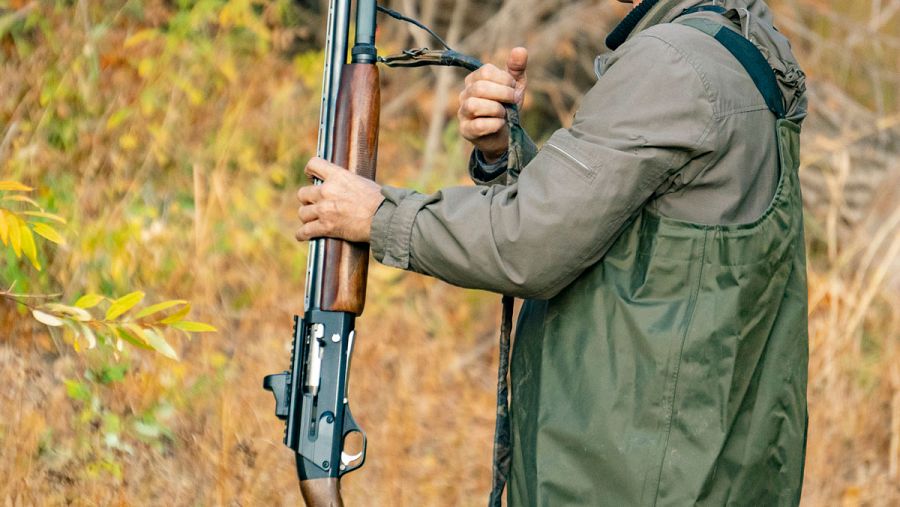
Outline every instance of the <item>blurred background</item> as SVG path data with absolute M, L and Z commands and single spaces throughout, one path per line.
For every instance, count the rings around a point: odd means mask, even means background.
M 283 445 L 270 394 L 261 389 L 262 376 L 287 367 L 291 316 L 301 310 L 306 247 L 295 243 L 295 189 L 304 182 L 301 170 L 315 148 L 326 1 L 276 0 L 0 0 L 0 209 L 0 497 L 5 505 L 300 505 L 291 454 Z M 900 0 L 771 0 L 779 29 L 788 34 L 808 77 L 811 114 L 804 126 L 802 168 L 809 248 L 810 330 L 809 440 L 804 505 L 900 505 L 900 157 Z M 489 490 L 499 298 L 373 264 L 352 372 L 351 397 L 354 414 L 370 438 L 367 465 L 343 481 L 348 505 L 482 505 Z M 614 0 L 392 0 L 388 5 L 427 22 L 459 49 L 502 65 L 509 48 L 522 43 L 531 51 L 525 125 L 539 141 L 569 121 L 593 79 L 592 60 L 608 31 L 628 10 Z M 455 112 L 464 74 L 458 70 L 384 70 L 379 181 L 424 190 L 464 183 L 469 146 L 457 136 Z M 382 52 L 435 44 L 422 33 L 384 18 L 378 35 Z M 154 322 L 129 312 L 140 292 L 147 304 L 170 301 L 169 311 L 191 305 L 191 320 L 212 324 L 219 332 L 198 334 L 183 312 Z M 107 307 L 106 322 L 95 314 Z

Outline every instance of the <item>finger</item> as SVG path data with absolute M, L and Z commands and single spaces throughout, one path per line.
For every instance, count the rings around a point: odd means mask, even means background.
M 507 72 L 499 68 L 492 64 L 485 64 L 485 65 L 469 74 L 465 79 L 465 83 L 468 87 L 478 81 L 489 81 L 506 86 L 512 87 L 515 86 L 515 78 Z
M 302 223 L 306 224 L 314 221 L 318 219 L 321 211 L 319 205 L 306 205 L 298 208 L 298 217 Z
M 528 53 L 526 49 L 522 47 L 516 47 L 510 53 L 507 60 L 507 70 L 516 81 L 515 90 L 515 101 L 517 105 L 522 106 L 524 101 L 525 91 L 527 84 L 527 79 L 526 70 L 528 57 Z
M 477 79 L 473 79 L 472 82 L 483 80 L 485 81 L 489 81 L 506 86 L 512 87 L 515 85 L 515 81 L 514 77 L 504 70 L 492 64 L 486 64 L 477 71 Z
M 514 88 L 496 83 L 491 81 L 482 80 L 474 83 L 469 89 L 469 96 L 506 103 L 514 103 L 516 98 Z
M 297 198 L 301 204 L 306 205 L 315 203 L 322 199 L 321 190 L 320 186 L 309 185 L 300 188 L 297 193 Z
M 478 138 L 494 134 L 502 130 L 506 125 L 506 120 L 501 118 L 478 118 L 468 122 L 467 128 L 466 137 L 471 138 Z
M 526 48 L 522 47 L 517 47 L 512 49 L 507 59 L 507 72 L 517 81 L 524 78 L 528 59 L 528 52 Z
M 315 157 L 310 159 L 305 168 L 305 174 L 310 177 L 318 178 L 320 180 L 325 181 L 330 177 L 336 173 L 334 172 L 341 169 L 341 168 L 319 157 Z
M 482 117 L 492 117 L 501 118 L 505 117 L 505 109 L 502 104 L 496 101 L 488 100 L 476 97 L 470 97 L 463 102 L 461 107 L 464 117 L 472 119 Z
M 295 236 L 298 241 L 307 241 L 318 238 L 326 237 L 328 232 L 325 226 L 319 221 L 314 221 L 312 222 L 306 223 L 297 230 Z

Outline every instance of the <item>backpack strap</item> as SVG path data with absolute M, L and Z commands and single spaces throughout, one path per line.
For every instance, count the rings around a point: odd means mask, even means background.
M 747 72 L 762 95 L 769 109 L 780 119 L 785 118 L 786 114 L 783 96 L 778 85 L 775 74 L 773 70 L 761 52 L 751 41 L 734 31 L 718 23 L 702 18 L 678 20 L 678 23 L 694 28 L 710 35 L 723 45 L 738 61 Z M 688 14 L 705 11 L 724 13 L 724 9 L 717 6 L 702 6 L 685 10 L 683 14 Z
M 689 8 L 682 11 L 681 16 L 682 16 L 699 12 L 714 12 L 720 14 L 724 14 L 728 11 L 724 7 L 716 5 L 701 5 Z

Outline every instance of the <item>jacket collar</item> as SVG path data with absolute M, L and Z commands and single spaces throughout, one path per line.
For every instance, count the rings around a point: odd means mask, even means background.
M 671 21 L 679 16 L 685 9 L 704 4 L 715 4 L 715 1 L 705 0 L 645 0 L 635 8 L 616 26 L 606 39 L 606 44 L 609 49 L 615 50 L 636 34 L 654 25 Z

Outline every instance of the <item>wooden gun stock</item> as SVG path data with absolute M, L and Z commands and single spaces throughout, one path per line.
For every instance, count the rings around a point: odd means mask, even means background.
M 307 506 L 314 507 L 342 507 L 344 506 L 340 492 L 340 486 L 339 479 L 335 478 L 328 478 L 324 479 L 315 479 L 300 482 L 301 492 Z
M 380 86 L 377 66 L 373 64 L 355 64 L 347 64 L 343 70 L 335 115 L 335 132 L 333 146 L 333 163 L 347 169 L 353 173 L 371 180 L 375 180 L 380 107 Z M 368 244 L 351 243 L 334 239 L 326 239 L 321 308 L 327 311 L 351 312 L 360 316 L 364 310 L 369 249 Z

